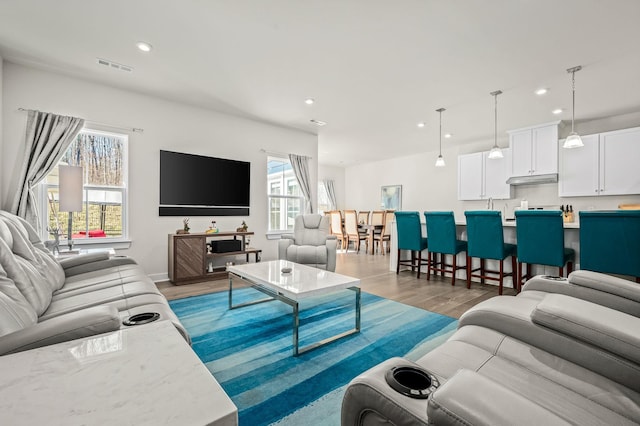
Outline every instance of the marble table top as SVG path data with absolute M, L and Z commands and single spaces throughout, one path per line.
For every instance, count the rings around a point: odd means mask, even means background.
M 0 418 L 3 425 L 19 426 L 24 425 L 103 425 L 107 424 L 132 425 L 238 425 L 237 409 L 219 384 L 169 321 L 158 322 L 0 357 L 0 375 L 2 382 L 0 389 Z

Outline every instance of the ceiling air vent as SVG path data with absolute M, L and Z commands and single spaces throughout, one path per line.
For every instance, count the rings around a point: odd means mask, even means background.
M 119 70 L 127 72 L 131 72 L 133 71 L 133 67 L 121 64 L 108 60 L 100 58 L 97 58 L 97 62 L 98 64 L 112 69 Z
M 328 123 L 319 120 L 313 119 L 311 119 L 310 122 L 316 124 L 318 126 L 324 126 Z

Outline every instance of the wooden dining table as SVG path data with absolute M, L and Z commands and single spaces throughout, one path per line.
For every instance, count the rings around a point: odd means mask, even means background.
M 358 228 L 367 230 L 368 237 L 367 240 L 367 244 L 370 249 L 370 254 L 374 254 L 375 253 L 374 246 L 374 239 L 375 231 L 378 230 L 382 233 L 383 225 L 362 224 L 358 224 Z

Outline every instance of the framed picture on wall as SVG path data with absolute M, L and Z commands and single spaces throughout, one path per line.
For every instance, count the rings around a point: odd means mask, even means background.
M 390 186 L 381 186 L 381 208 L 387 210 L 401 210 L 402 190 L 402 185 L 392 185 Z

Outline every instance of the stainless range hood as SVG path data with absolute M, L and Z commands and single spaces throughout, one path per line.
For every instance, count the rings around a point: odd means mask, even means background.
M 505 183 L 512 185 L 528 185 L 535 184 L 558 183 L 558 176 L 557 172 L 552 174 L 534 175 L 519 176 L 515 176 L 508 179 Z

